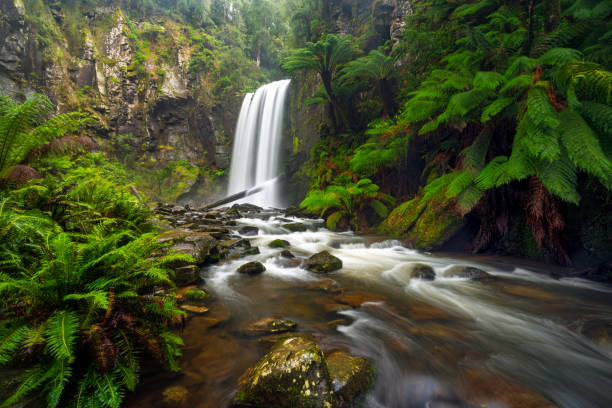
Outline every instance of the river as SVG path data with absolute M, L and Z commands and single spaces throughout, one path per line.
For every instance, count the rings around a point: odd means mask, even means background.
M 268 351 L 278 336 L 251 337 L 245 334 L 245 325 L 273 315 L 298 322 L 298 332 L 315 340 L 326 354 L 340 348 L 368 358 L 375 364 L 376 382 L 363 401 L 363 407 L 539 407 L 550 406 L 592 408 L 612 407 L 612 343 L 600 344 L 584 336 L 612 323 L 612 288 L 576 278 L 556 279 L 550 276 L 551 267 L 504 258 L 425 253 L 403 247 L 400 242 L 379 237 L 356 235 L 350 232 L 330 232 L 318 221 L 284 217 L 274 211 L 236 220 L 239 224 L 259 227 L 259 235 L 248 238 L 262 253 L 205 267 L 202 272 L 205 282 L 201 287 L 211 293 L 208 314 L 191 318 L 182 334 L 185 342 L 181 374 L 175 377 L 144 378 L 144 383 L 130 399 L 128 406 L 164 407 L 162 393 L 167 387 L 180 386 L 188 390 L 187 407 L 213 408 L 230 406 L 239 377 Z M 325 249 L 343 261 L 343 269 L 328 275 L 318 275 L 300 268 L 300 260 Z M 478 281 L 443 277 L 444 272 L 457 265 L 473 266 L 488 272 L 492 277 Z M 414 263 L 427 264 L 435 270 L 436 280 L 428 281 L 408 278 L 406 271 Z M 236 268 L 248 261 L 261 261 L 267 269 L 263 274 L 252 276 L 236 274 Z M 279 256 L 281 249 L 269 249 L 266 244 L 278 238 L 290 241 L 289 250 L 298 258 L 288 259 Z M 289 221 L 307 224 L 309 229 L 303 232 L 291 232 L 280 227 Z

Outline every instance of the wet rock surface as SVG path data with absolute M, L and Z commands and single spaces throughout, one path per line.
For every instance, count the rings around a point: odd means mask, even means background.
M 435 279 L 435 274 L 434 270 L 430 266 L 419 263 L 411 265 L 409 274 L 410 278 L 415 279 L 427 280 L 431 281 Z
M 335 271 L 341 269 L 343 265 L 340 259 L 332 255 L 326 251 L 322 251 L 312 256 L 305 262 L 304 266 L 306 269 L 316 273 L 327 273 Z
M 268 244 L 268 247 L 273 248 L 282 248 L 289 247 L 290 245 L 289 241 L 280 239 L 275 239 Z
M 311 341 L 300 337 L 291 337 L 280 341 L 247 373 L 235 398 L 234 407 L 243 407 L 248 406 L 278 408 L 299 408 L 314 407 L 331 408 L 336 405 L 324 356 L 318 345 Z
M 346 406 L 362 394 L 370 387 L 374 380 L 374 369 L 371 363 L 366 359 L 362 357 L 353 356 L 343 351 L 337 351 L 326 357 L 327 364 L 331 380 L 332 388 L 340 406 Z
M 283 333 L 293 331 L 297 329 L 297 323 L 292 320 L 274 317 L 267 317 L 250 324 L 244 329 L 244 333 L 251 336 L 257 336 L 271 334 Z
M 249 262 L 245 264 L 238 268 L 237 272 L 241 274 L 254 275 L 260 274 L 264 272 L 266 269 L 264 265 L 260 262 Z
M 488 278 L 492 276 L 484 271 L 478 268 L 469 266 L 454 266 L 443 272 L 443 277 L 451 277 L 464 278 L 474 280 L 478 280 Z

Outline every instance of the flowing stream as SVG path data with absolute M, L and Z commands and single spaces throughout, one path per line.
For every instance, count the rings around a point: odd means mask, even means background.
M 207 315 L 192 317 L 183 333 L 186 345 L 180 377 L 145 382 L 131 405 L 161 406 L 162 392 L 166 387 L 179 385 L 188 389 L 189 407 L 212 408 L 229 406 L 241 375 L 267 352 L 277 336 L 248 337 L 243 330 L 248 324 L 265 317 L 276 316 L 291 319 L 298 323 L 298 332 L 313 338 L 326 354 L 340 348 L 370 358 L 376 369 L 376 382 L 365 398 L 362 407 L 545 407 L 550 406 L 591 408 L 612 406 L 612 349 L 589 338 L 600 327 L 612 324 L 612 288 L 576 278 L 553 279 L 539 266 L 517 266 L 504 259 L 434 255 L 405 248 L 397 241 L 326 230 L 319 221 L 286 218 L 275 212 L 265 212 L 249 218 L 239 219 L 237 223 L 259 227 L 259 235 L 248 238 L 262 253 L 220 263 L 203 269 L 204 288 L 212 294 Z M 344 261 L 342 270 L 326 275 L 317 275 L 300 267 L 300 261 L 321 250 L 327 250 Z M 487 272 L 493 277 L 479 281 L 442 277 L 443 272 L 456 265 L 475 266 Z M 433 267 L 437 279 L 429 281 L 408 278 L 406 269 L 416 261 Z M 267 271 L 257 276 L 239 275 L 235 270 L 246 261 L 264 262 Z M 297 259 L 281 258 L 279 249 L 270 249 L 267 244 L 277 238 L 288 240 Z M 310 228 L 303 232 L 290 232 L 281 226 L 289 221 L 305 223 Z
M 262 86 L 254 93 L 247 94 L 243 100 L 236 129 L 229 180 L 228 194 L 234 194 L 266 182 L 278 176 L 278 159 L 282 137 L 285 102 L 290 80 L 281 80 Z M 270 183 L 260 192 L 244 200 L 257 205 L 275 207 L 281 206 L 277 183 Z

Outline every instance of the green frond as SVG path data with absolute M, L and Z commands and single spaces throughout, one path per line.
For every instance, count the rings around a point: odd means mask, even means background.
M 478 203 L 482 199 L 483 191 L 479 187 L 472 183 L 459 194 L 456 198 L 457 204 L 461 210 L 461 213 L 464 215 L 470 212 Z
M 515 97 L 523 93 L 528 90 L 531 86 L 534 80 L 533 74 L 523 74 L 512 78 L 500 89 L 500 93 L 507 96 L 513 96 Z
M 374 210 L 379 217 L 384 218 L 388 215 L 389 211 L 388 207 L 381 201 L 377 199 L 373 199 L 373 200 L 369 202 L 369 206 Z
M 576 167 L 597 177 L 608 189 L 612 190 L 612 163 L 603 150 L 596 135 L 590 127 L 579 114 L 570 109 L 566 109 L 559 114 L 562 125 L 560 126 L 562 142 L 566 149 L 569 157 Z
M 48 388 L 47 399 L 47 406 L 50 408 L 54 408 L 59 405 L 64 389 L 71 377 L 72 373 L 72 368 L 66 360 L 55 360 L 49 369 L 50 374 L 50 379 L 46 387 Z
M 548 191 L 562 199 L 571 203 L 578 204 L 580 197 L 576 189 L 577 183 L 577 177 L 575 168 L 563 153 L 557 160 L 552 162 L 546 161 L 539 161 L 536 166 L 536 174 Z
M 510 60 L 512 61 L 509 66 L 506 70 L 504 74 L 507 80 L 508 80 L 522 74 L 530 74 L 537 68 L 538 64 L 538 59 L 530 58 L 526 56 L 520 56 Z
M 481 115 L 480 119 L 482 123 L 486 123 L 494 117 L 504 111 L 504 109 L 511 105 L 515 100 L 514 98 L 504 97 L 500 97 L 484 108 Z
M 0 408 L 7 408 L 12 407 L 17 403 L 23 400 L 24 398 L 43 384 L 53 373 L 44 366 L 37 366 L 26 371 L 19 379 L 19 385 L 15 391 L 0 405 Z
M 496 72 L 490 71 L 484 72 L 479 70 L 474 77 L 473 82 L 473 89 L 479 89 L 494 90 L 496 89 L 505 82 L 504 76 Z
M 326 225 L 328 229 L 333 230 L 335 230 L 338 223 L 341 219 L 343 217 L 343 213 L 340 211 L 336 211 L 329 215 L 329 216 L 326 221 Z
M 2 328 L 0 331 L 0 365 L 4 365 L 12 360 L 21 347 L 25 339 L 28 329 L 26 325 L 19 325 L 15 326 L 10 326 L 6 328 Z
M 598 64 L 586 62 L 576 62 L 565 65 L 559 72 L 554 81 L 559 84 L 562 88 L 567 90 L 572 88 L 581 93 L 584 99 L 598 102 L 610 105 L 612 104 L 612 72 L 606 70 Z
M 445 194 L 446 198 L 454 198 L 461 194 L 462 192 L 474 183 L 474 178 L 469 172 L 465 171 L 458 171 L 460 172 L 451 173 L 455 175 L 448 185 Z
M 531 54 L 537 57 L 542 55 L 552 49 L 556 48 L 565 47 L 588 32 L 592 29 L 592 22 L 586 21 L 575 23 L 571 23 L 564 21 L 553 31 L 545 35 L 533 46 Z
M 580 61 L 583 57 L 582 53 L 578 50 L 571 48 L 553 48 L 542 55 L 539 59 L 540 62 L 545 65 L 556 66 L 563 66 L 569 63 Z
M 92 303 L 96 307 L 100 309 L 106 310 L 109 305 L 108 293 L 104 291 L 100 290 L 95 290 L 87 293 L 70 294 L 63 297 L 64 300 L 85 300 Z
M 551 161 L 557 159 L 560 153 L 559 138 L 559 134 L 558 129 L 560 124 L 557 112 L 551 104 L 547 94 L 544 90 L 538 87 L 534 87 L 529 91 L 527 101 L 527 109 L 517 127 L 517 132 L 515 138 L 515 143 L 522 147 L 533 156 Z
M 459 153 L 462 159 L 462 166 L 467 172 L 473 176 L 475 176 L 481 171 L 485 164 L 486 155 L 489 148 L 492 136 L 492 131 L 486 126 L 479 134 L 472 144 Z
M 51 317 L 47 319 L 46 328 L 47 346 L 54 357 L 58 359 L 64 359 L 72 361 L 74 357 L 73 345 L 78 333 L 78 319 L 75 312 L 62 310 L 54 313 Z

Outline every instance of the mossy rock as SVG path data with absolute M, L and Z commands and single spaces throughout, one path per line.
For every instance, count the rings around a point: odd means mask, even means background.
M 305 263 L 305 268 L 310 271 L 317 273 L 327 273 L 335 271 L 341 269 L 343 265 L 340 259 L 332 255 L 328 251 L 323 251 L 311 256 Z
M 268 244 L 268 247 L 273 248 L 284 248 L 290 246 L 290 244 L 288 241 L 280 239 L 276 239 L 274 240 Z
M 374 382 L 375 373 L 373 365 L 365 358 L 351 355 L 343 351 L 339 351 L 327 356 L 327 363 L 333 390 L 336 397 L 342 405 L 349 404 L 361 395 L 363 395 Z
M 469 266 L 454 266 L 444 271 L 443 276 L 446 277 L 453 277 L 469 279 L 474 280 L 479 280 L 491 277 L 491 275 L 481 269 Z
M 262 273 L 266 270 L 265 266 L 260 262 L 248 262 L 240 267 L 237 271 L 238 273 L 252 275 L 256 275 Z
M 251 336 L 257 336 L 262 335 L 283 333 L 292 331 L 296 330 L 297 326 L 296 322 L 292 320 L 272 317 L 268 317 L 259 320 L 249 325 L 244 331 L 247 334 Z
M 234 406 L 244 406 L 274 408 L 332 408 L 336 406 L 325 359 L 321 349 L 313 342 L 301 337 L 289 337 L 281 340 L 251 369 L 247 372 L 234 401 Z
M 411 265 L 409 274 L 410 278 L 415 279 L 427 280 L 432 281 L 434 280 L 436 276 L 435 272 L 431 266 L 419 263 L 414 263 L 416 264 Z
M 195 289 L 190 289 L 186 291 L 184 295 L 187 300 L 192 301 L 202 301 L 210 297 L 210 294 L 203 290 L 202 289 L 194 288 Z
M 295 256 L 291 251 L 285 249 L 280 252 L 280 256 L 284 258 L 292 259 L 296 257 Z
M 255 255 L 260 254 L 260 250 L 259 247 L 251 247 L 253 248 L 246 249 L 243 253 L 245 256 L 248 255 Z
M 416 197 L 412 200 L 406 202 L 395 208 L 381 224 L 379 228 L 379 233 L 409 240 L 417 248 L 431 250 L 440 247 L 460 230 L 464 223 L 463 217 L 456 210 L 454 201 L 437 198 L 427 202 L 420 197 Z
M 283 224 L 282 227 L 292 232 L 302 232 L 307 231 L 307 227 L 305 224 L 301 223 L 286 223 L 288 224 Z

